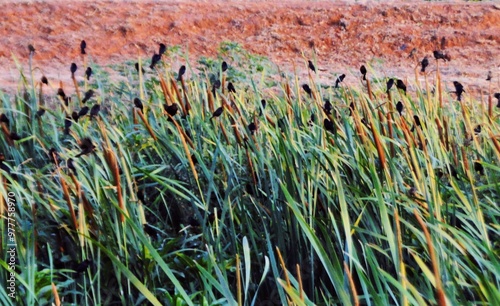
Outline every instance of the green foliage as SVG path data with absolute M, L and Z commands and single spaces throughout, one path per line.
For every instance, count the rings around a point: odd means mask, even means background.
M 265 58 L 249 53 L 236 43 L 226 42 L 220 46 L 217 58 L 201 58 L 195 68 L 184 62 L 187 57 L 178 47 L 170 47 L 154 72 L 141 60 L 147 72 L 139 77 L 132 61 L 114 68 L 126 81 L 113 81 L 103 68 L 92 65 L 95 74 L 90 81 L 79 84 L 81 93 L 91 88 L 97 93 L 87 104 L 91 107 L 98 102 L 102 109 L 96 118 L 83 117 L 73 121 L 68 134 L 64 132 L 65 116 L 81 109 L 77 95 L 66 86 L 72 101 L 65 110 L 63 101 L 55 95 L 39 95 L 40 84 L 32 79 L 31 65 L 19 83 L 29 89 L 11 95 L 0 93 L 1 111 L 11 123 L 3 123 L 0 151 L 6 156 L 2 164 L 2 233 L 7 232 L 6 202 L 11 192 L 16 200 L 17 298 L 10 299 L 4 285 L 8 278 L 8 241 L 2 236 L 0 258 L 0 302 L 4 305 L 55 304 L 53 284 L 63 305 L 151 304 L 156 305 L 278 305 L 292 303 L 300 305 L 347 305 L 438 304 L 436 292 L 442 290 L 449 304 L 500 305 L 500 208 L 500 152 L 494 135 L 499 135 L 499 118 L 469 95 L 461 104 L 443 91 L 445 102 L 440 104 L 438 88 L 432 93 L 428 84 L 411 84 L 417 90 L 408 94 L 391 89 L 392 101 L 401 100 L 405 109 L 400 117 L 385 93 L 385 80 L 372 81 L 369 93 L 364 83 L 349 87 L 317 86 L 314 77 L 300 81 L 282 76 Z M 95 146 L 93 152 L 79 156 L 81 140 L 87 136 Z M 179 111 L 171 120 L 164 110 L 164 103 L 178 103 Z M 183 84 L 171 67 L 184 63 L 188 68 Z M 143 102 L 145 123 L 132 102 L 137 96 Z M 216 97 L 210 97 L 215 81 L 224 79 L 226 88 L 215 88 Z M 18 133 L 23 139 L 11 141 L 6 129 Z M 324 98 L 332 102 L 331 115 L 323 109 Z M 211 119 L 214 110 L 224 104 L 222 116 Z M 308 96 L 301 86 L 306 82 L 314 92 Z M 323 120 L 331 120 L 334 128 L 327 132 Z M 237 93 L 227 92 L 228 82 L 233 82 Z M 422 126 L 413 128 L 415 115 L 419 116 Z M 229 69 L 222 73 L 221 61 L 227 61 Z M 72 158 L 76 173 L 70 171 L 68 159 Z M 57 151 L 56 162 L 49 153 L 52 147 Z M 47 109 L 42 116 L 35 115 L 40 108 Z M 188 101 L 192 109 L 184 113 Z

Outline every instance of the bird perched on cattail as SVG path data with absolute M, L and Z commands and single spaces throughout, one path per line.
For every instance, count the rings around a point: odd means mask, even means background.
M 450 56 L 441 51 L 437 50 L 433 51 L 434 58 L 437 60 L 441 59 L 445 61 L 450 61 Z
M 37 110 L 36 115 L 38 117 L 42 117 L 45 113 L 47 111 L 43 108 L 41 108 Z
M 153 54 L 151 61 L 150 68 L 153 69 L 156 64 L 161 60 L 161 55 L 154 53 L 156 54 Z
M 86 79 L 89 80 L 90 80 L 90 78 L 93 72 L 91 67 L 87 67 L 86 72 L 85 70 Z
M 69 169 L 74 173 L 72 174 L 76 174 L 76 169 L 74 165 L 74 162 L 72 158 L 69 158 L 67 161 L 67 165 L 68 169 Z
M 177 104 L 175 103 L 171 105 L 163 104 L 165 105 L 163 105 L 166 112 L 171 116 L 175 116 L 178 111 L 179 108 Z
M 338 88 L 339 84 L 339 83 L 343 82 L 344 79 L 346 75 L 344 74 L 342 74 L 336 79 L 335 84 L 335 88 Z
M 334 133 L 335 131 L 335 127 L 332 121 L 327 118 L 325 118 L 324 121 L 324 126 L 325 130 L 330 131 L 328 132 Z
M 248 130 L 250 131 L 251 135 L 255 135 L 254 134 L 257 128 L 256 124 L 253 122 L 251 122 L 248 126 Z
M 78 122 L 79 117 L 78 112 L 74 111 L 73 110 L 71 117 L 75 122 Z
M 167 49 L 165 44 L 161 43 L 159 45 L 159 55 L 160 57 L 165 53 Z
M 216 80 L 212 85 L 212 93 L 215 97 L 216 93 L 216 90 L 220 88 L 221 86 L 221 82 L 220 80 Z
M 211 118 L 209 119 L 213 119 L 214 117 L 218 117 L 222 114 L 223 110 L 223 107 L 220 107 L 216 109 L 213 113 Z
M 424 57 L 421 62 L 421 72 L 424 73 L 426 68 L 428 67 L 429 63 L 428 57 Z
M 226 61 L 223 61 L 221 65 L 221 69 L 223 73 L 224 72 L 228 69 L 228 65 Z
M 85 48 L 86 50 L 87 45 L 85 40 L 82 40 L 80 44 L 80 48 L 81 52 L 82 55 L 86 54 Z
M 141 67 L 139 67 L 139 63 L 137 61 L 135 64 L 135 68 L 137 71 L 138 73 L 140 69 L 143 75 L 145 72 L 145 70 Z
M 360 71 L 363 77 L 363 80 L 366 80 L 367 69 L 366 68 L 363 64 L 360 68 Z
M 74 157 L 78 157 L 91 153 L 95 148 L 95 147 L 90 138 L 86 137 L 80 140 L 79 146 L 81 150 L 81 152 Z
M 323 108 L 326 114 L 331 114 L 332 109 L 333 109 L 332 105 L 330 101 L 326 99 L 324 104 Z
M 307 94 L 311 97 L 312 97 L 312 91 L 308 84 L 303 84 L 302 87 Z
M 185 73 L 186 71 L 186 67 L 187 66 L 183 65 L 179 68 L 178 75 L 178 80 L 182 80 L 181 79 Z
M 72 117 L 70 116 L 66 116 L 64 122 L 64 134 L 67 135 L 69 134 L 70 128 L 72 124 Z
M 100 110 L 100 104 L 96 104 L 94 105 L 93 105 L 90 111 L 90 117 L 93 118 L 95 116 L 97 116 Z
M 387 81 L 386 86 L 387 86 L 386 93 L 388 94 L 390 90 L 394 84 L 394 80 L 393 78 L 389 78 Z
M 74 74 L 77 70 L 77 65 L 74 63 L 72 63 L 70 67 L 70 72 L 71 70 L 72 77 L 74 77 Z
M 401 79 L 397 79 L 396 82 L 396 87 L 401 90 L 406 94 L 406 90 L 407 90 L 406 86 L 402 80 Z
M 80 118 L 86 115 L 87 115 L 88 111 L 89 113 L 89 107 L 87 106 L 83 106 L 85 107 L 82 107 L 80 111 L 78 113 L 78 117 Z
M 232 82 L 228 82 L 227 89 L 228 87 L 228 92 L 236 93 L 236 90 Z
M 10 138 L 15 141 L 21 140 L 23 138 L 20 135 L 15 132 L 11 132 L 9 135 Z
M 67 97 L 63 89 L 62 88 L 58 88 L 57 95 L 61 97 L 64 100 L 66 100 Z
M 494 94 L 494 98 L 496 98 L 498 100 L 497 105 L 498 108 L 500 108 L 500 93 L 496 93 Z
M 82 103 L 86 103 L 88 101 L 93 97 L 94 93 L 95 92 L 91 89 L 89 89 L 86 93 L 85 91 L 84 98 L 82 99 Z
M 33 45 L 29 44 L 28 47 L 28 49 L 30 53 L 31 54 L 35 53 L 35 47 L 34 49 Z
M 261 109 L 259 111 L 259 116 L 262 116 L 263 111 L 265 108 L 267 103 L 265 99 L 261 99 Z
M 313 61 L 308 60 L 308 68 L 312 70 L 312 71 L 316 73 L 316 69 L 313 63 L 311 62 Z
M 489 81 L 493 80 L 492 79 L 492 73 L 493 72 L 489 71 L 488 72 L 486 80 Z
M 143 111 L 143 105 L 142 101 L 138 98 L 135 98 L 133 102 L 134 102 L 134 106 L 140 109 L 142 113 Z
M 48 85 L 48 80 L 46 76 L 42 76 L 41 79 L 41 83 L 47 85 Z
M 481 133 L 482 129 L 481 125 L 478 125 L 474 128 L 474 132 L 476 136 L 477 135 Z
M 402 113 L 402 112 L 404 108 L 403 103 L 400 101 L 398 101 L 396 105 L 396 109 L 401 117 Z
M 457 100 L 460 101 L 461 101 L 461 99 L 462 95 L 465 91 L 462 84 L 457 81 L 454 81 L 453 83 L 455 88 L 455 92 L 457 96 Z
M 417 127 L 421 127 L 421 123 L 419 117 L 416 115 L 412 116 L 414 117 L 414 124 L 411 130 L 411 132 L 413 132 L 416 126 Z

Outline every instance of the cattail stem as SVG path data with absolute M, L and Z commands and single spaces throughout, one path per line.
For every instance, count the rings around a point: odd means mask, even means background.
M 406 267 L 403 260 L 402 241 L 401 230 L 398 211 L 397 208 L 394 208 L 394 214 L 396 226 L 396 232 L 398 252 L 399 262 L 399 279 L 402 284 L 403 293 L 401 295 L 401 305 L 406 306 L 408 305 L 408 300 L 406 294 L 404 294 L 404 290 L 405 292 L 407 287 L 406 272 Z
M 301 274 L 300 267 L 298 263 L 296 266 L 297 276 L 297 278 L 299 286 L 299 291 L 300 299 L 303 303 L 305 301 L 303 287 L 302 279 Z
M 143 122 L 145 126 L 149 133 L 156 142 L 157 138 L 153 131 L 151 127 L 148 123 L 146 119 L 140 110 L 138 108 L 137 112 L 139 116 Z
M 391 112 L 387 113 L 387 121 L 388 125 L 389 137 L 390 139 L 394 140 L 393 129 L 392 119 Z M 395 152 L 394 143 L 392 142 L 389 143 L 390 149 L 391 157 L 394 158 L 396 154 Z
M 236 275 L 237 293 L 237 300 L 238 306 L 242 306 L 242 290 L 240 265 L 240 261 L 239 254 L 236 254 Z
M 446 301 L 446 297 L 443 289 L 442 284 L 439 268 L 439 264 L 436 257 L 431 237 L 429 232 L 427 226 L 420 216 L 417 210 L 414 208 L 414 214 L 424 233 L 428 247 L 429 255 L 432 263 L 435 280 L 436 293 L 436 299 L 438 306 L 445 306 L 447 305 Z
M 355 306 L 359 306 L 359 301 L 357 295 L 357 291 L 355 287 L 355 284 L 348 266 L 346 262 L 344 260 L 344 269 L 349 282 L 349 286 L 350 286 L 352 292 L 352 296 L 354 301 L 354 304 Z

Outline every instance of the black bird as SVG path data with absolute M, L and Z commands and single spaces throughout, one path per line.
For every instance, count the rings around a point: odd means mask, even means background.
M 248 126 L 248 128 L 252 135 L 253 135 L 257 128 L 256 129 L 256 124 L 253 122 L 251 122 Z
M 414 124 L 411 130 L 412 133 L 417 125 L 418 128 L 419 127 L 421 127 L 421 123 L 419 117 L 416 115 L 412 116 L 414 117 Z
M 65 127 L 64 125 L 64 134 L 67 135 L 69 134 L 70 128 L 72 124 L 72 117 L 70 116 L 66 116 L 64 123 Z
M 232 82 L 228 82 L 228 86 L 227 87 L 229 92 L 237 93 L 236 92 L 234 85 L 233 86 Z
M 161 55 L 155 53 L 152 57 L 151 62 L 150 68 L 153 69 L 156 64 L 161 60 Z
M 79 146 L 81 150 L 81 152 L 74 157 L 78 157 L 91 153 L 95 148 L 90 138 L 86 137 L 80 140 Z
M 493 72 L 489 71 L 488 72 L 486 80 L 489 81 L 493 80 L 492 79 L 492 73 Z
M 216 93 L 216 90 L 220 88 L 221 86 L 221 81 L 219 80 L 217 80 L 213 83 L 212 88 L 212 93 L 215 97 Z
M 141 111 L 142 113 L 143 111 L 143 106 L 142 102 L 139 98 L 135 98 L 134 101 L 134 106 L 140 109 Z
M 160 57 L 165 53 L 167 49 L 165 44 L 161 43 L 159 45 L 159 53 Z
M 48 85 L 48 78 L 47 80 L 46 76 L 42 76 L 41 81 L 43 84 Z
M 312 91 L 310 87 L 309 88 L 308 84 L 303 84 L 302 87 L 307 94 L 309 94 L 310 97 L 312 97 Z
M 85 72 L 85 73 L 87 80 L 90 80 L 90 78 L 93 72 L 91 67 L 87 67 L 86 71 Z
M 28 47 L 29 52 L 31 53 L 35 53 L 35 47 L 34 49 L 33 45 L 29 44 Z
M 84 40 L 82 40 L 80 44 L 81 53 L 82 55 L 86 54 L 86 51 L 85 51 L 87 44 L 86 46 L 86 41 Z
M 333 133 L 335 132 L 335 128 L 333 122 L 327 118 L 325 118 L 324 121 L 324 126 L 325 130 L 326 130 Z
M 224 60 L 221 65 L 222 72 L 224 72 L 228 69 L 228 65 Z
M 450 60 L 450 57 L 448 55 L 441 51 L 437 50 L 436 50 L 434 51 L 433 52 L 434 58 L 437 60 L 441 59 L 445 61 Z
M 424 57 L 421 62 L 421 72 L 424 73 L 426 68 L 427 66 L 428 68 L 429 62 L 427 57 Z
M 77 70 L 77 65 L 74 63 L 72 63 L 70 69 L 70 70 L 72 74 L 73 77 L 74 74 Z
M 74 111 L 73 110 L 71 117 L 75 122 L 78 122 L 79 117 L 78 112 Z
M 311 113 L 310 118 L 308 122 L 308 125 L 311 126 L 312 126 L 315 121 L 315 114 L 313 113 Z
M 87 106 L 83 106 L 85 107 L 82 107 L 80 111 L 78 113 L 78 117 L 80 118 L 84 116 L 88 113 L 89 109 L 89 107 Z
M 37 110 L 36 115 L 37 117 L 41 117 L 43 114 L 44 116 L 45 110 L 44 108 L 41 108 Z
M 11 132 L 9 136 L 12 140 L 17 141 L 23 138 L 15 132 Z
M 401 90 L 406 94 L 406 90 L 407 90 L 406 86 L 402 80 L 401 79 L 397 79 L 396 82 L 396 87 Z
M 100 104 L 96 104 L 93 106 L 92 107 L 90 111 L 90 117 L 93 118 L 95 116 L 97 116 L 100 110 Z
M 462 92 L 463 94 L 465 91 L 462 84 L 457 81 L 454 81 L 453 83 L 455 88 L 455 92 L 457 96 L 457 100 L 460 101 L 461 101 Z
M 61 97 L 64 100 L 66 100 L 67 97 L 63 89 L 61 88 L 59 88 L 57 92 L 57 95 Z
M 182 76 L 185 74 L 186 70 L 186 66 L 184 65 L 183 65 L 179 68 L 178 75 L 178 80 L 181 80 Z
M 169 106 L 166 104 L 163 105 L 166 112 L 171 116 L 175 116 L 178 111 L 179 108 L 177 104 L 175 103 Z
M 484 168 L 480 162 L 479 161 L 475 161 L 474 164 L 474 168 L 475 172 L 479 172 L 481 174 L 479 175 L 484 175 Z
M 475 135 L 476 135 L 480 134 L 482 130 L 481 125 L 477 125 L 474 129 L 474 131 Z
M 90 89 L 84 94 L 84 98 L 82 99 L 82 103 L 85 103 L 91 99 L 94 94 L 94 91 L 91 89 Z
M 494 94 L 494 98 L 496 98 L 498 100 L 497 105 L 498 108 L 500 108 L 500 93 L 496 93 Z
M 74 165 L 72 157 L 71 159 L 70 157 L 67 161 L 67 167 L 74 173 L 72 174 L 76 174 L 76 169 Z
M 309 69 L 310 69 L 314 72 L 316 73 L 316 69 L 313 63 L 312 64 L 312 60 L 311 62 L 309 59 L 308 64 Z
M 386 93 L 388 94 L 390 90 L 394 84 L 394 80 L 393 78 L 389 78 L 387 81 L 386 85 L 387 85 Z
M 261 116 L 263 111 L 264 108 L 265 110 L 266 104 L 267 103 L 265 99 L 262 99 L 261 101 L 261 105 L 262 107 L 259 111 L 259 116 Z
M 331 114 L 331 112 L 333 108 L 331 102 L 329 100 L 325 100 L 324 106 L 323 108 L 326 114 Z
M 398 112 L 400 115 L 401 116 L 402 114 L 402 110 L 403 112 L 404 107 L 403 103 L 400 101 L 398 101 L 396 105 L 396 108 Z
M 82 273 L 86 270 L 88 269 L 88 268 L 92 263 L 92 261 L 87 259 L 82 262 L 77 264 L 75 264 L 73 269 L 77 274 L 81 274 Z
M 5 124 L 9 125 L 10 121 L 6 115 L 4 114 L 0 114 L 0 122 L 7 123 Z
M 137 71 L 138 73 L 139 71 L 139 64 L 137 61 L 135 64 L 135 68 Z M 145 72 L 145 71 L 141 66 L 141 71 L 143 75 Z
M 338 88 L 339 83 L 343 82 L 344 79 L 346 75 L 344 74 L 342 74 L 336 79 L 335 84 L 335 88 Z
M 363 64 L 360 68 L 360 71 L 363 77 L 363 80 L 366 80 L 367 69 L 366 68 Z
M 222 114 L 223 110 L 223 107 L 220 107 L 214 111 L 211 118 L 209 119 L 213 119 L 214 117 L 218 117 Z

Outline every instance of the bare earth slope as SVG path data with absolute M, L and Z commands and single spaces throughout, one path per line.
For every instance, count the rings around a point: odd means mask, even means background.
M 27 44 L 32 44 L 36 48 L 35 64 L 42 69 L 35 75 L 45 74 L 68 81 L 70 62 L 79 62 L 79 43 L 84 38 L 88 45 L 88 52 L 99 65 L 135 59 L 139 56 L 150 58 L 160 42 L 170 45 L 179 45 L 188 50 L 192 61 L 201 55 L 212 56 L 222 41 L 234 41 L 240 43 L 249 51 L 266 56 L 281 65 L 291 68 L 293 62 L 303 65 L 302 51 L 309 58 L 315 50 L 317 60 L 325 79 L 333 79 L 333 74 L 356 68 L 365 63 L 381 63 L 381 74 L 388 76 L 412 77 L 415 64 L 425 56 L 432 56 L 432 50 L 444 48 L 453 59 L 442 68 L 447 80 L 459 80 L 471 86 L 479 79 L 483 84 L 489 69 L 494 73 L 496 85 L 500 71 L 500 6 L 491 2 L 483 3 L 456 2 L 452 3 L 421 2 L 417 3 L 362 3 L 287 1 L 278 4 L 262 1 L 249 3 L 217 0 L 212 1 L 96 1 L 91 3 L 76 1 L 54 1 L 2 4 L 0 20 L 0 90 L 14 85 L 19 76 L 12 59 L 12 53 L 25 65 L 28 54 Z M 417 51 L 415 60 L 407 58 L 414 47 Z

